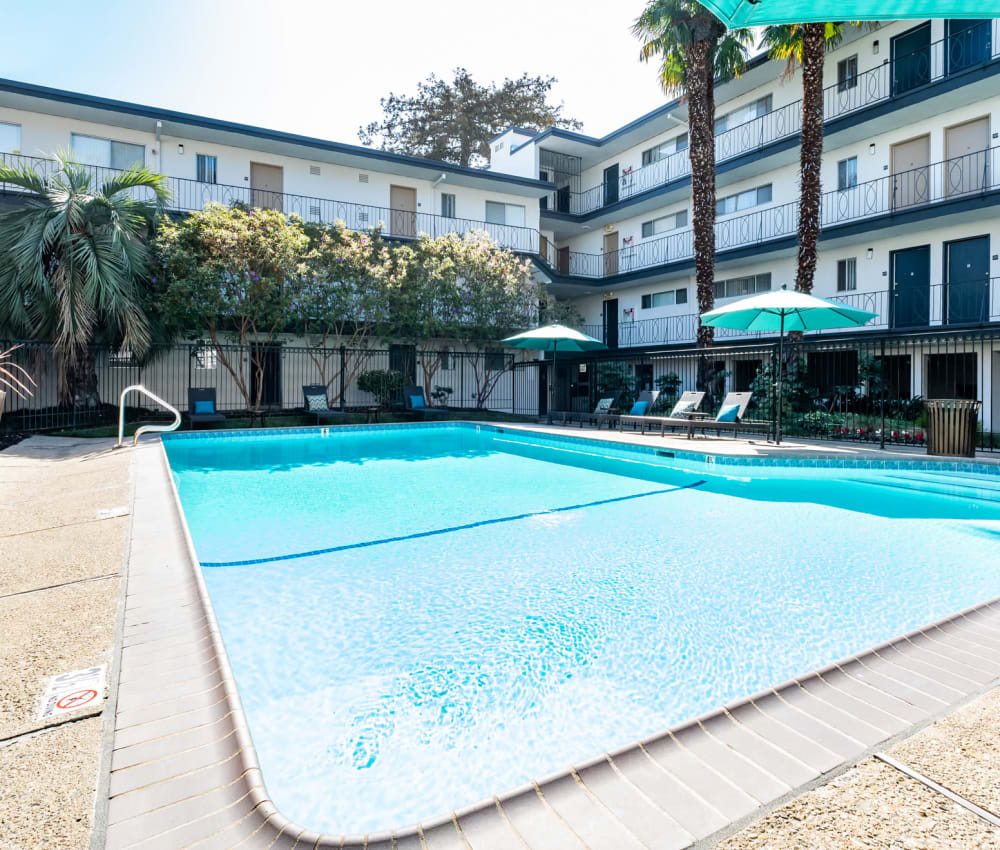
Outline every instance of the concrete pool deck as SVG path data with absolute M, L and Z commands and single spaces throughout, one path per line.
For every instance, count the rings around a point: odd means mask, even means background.
M 101 546 L 130 554 L 115 652 L 121 670 L 112 669 L 105 722 L 110 745 L 98 797 L 95 847 L 208 847 L 533 848 L 758 848 L 862 846 L 1000 847 L 1000 831 L 986 820 L 871 755 L 884 751 L 986 810 L 1000 809 L 1000 603 L 983 606 L 608 755 L 486 802 L 393 835 L 319 836 L 287 822 L 268 801 L 215 622 L 190 552 L 158 440 L 109 455 L 109 441 L 57 441 L 35 437 L 0 455 L 0 480 L 14 484 L 18 496 L 46 500 L 51 487 L 67 487 L 66 463 L 82 475 L 84 457 L 116 469 L 132 467 L 133 497 L 131 519 L 105 519 Z M 70 730 L 97 754 L 101 724 L 91 717 L 91 727 L 70 724 L 0 747 L 0 835 L 33 804 L 1 761 L 14 746 L 51 768 L 72 744 L 52 737 Z M 54 555 L 79 548 L 73 536 L 27 549 L 21 574 L 31 575 L 33 559 L 65 568 Z M 39 769 L 36 781 L 52 796 L 80 783 L 74 773 Z M 9 597 L 8 621 L 31 620 L 27 594 Z M 675 439 L 677 449 L 707 451 L 726 440 L 692 441 Z M 87 846 L 74 842 L 45 844 L 25 834 L 14 846 Z M 88 523 L 78 499 L 65 513 L 81 528 Z M 19 675 L 38 693 L 47 670 Z M 613 433 L 616 440 L 669 442 L 656 437 Z M 112 534 L 113 521 L 131 523 L 128 537 Z M 0 543 L 33 533 L 29 527 L 12 535 L 0 530 Z M 39 522 L 51 522 L 49 507 L 38 507 Z M 820 453 L 821 447 L 798 445 L 787 450 Z M 107 602 L 90 604 L 113 620 Z M 104 500 L 112 501 L 121 493 L 111 485 Z M 86 510 L 103 510 L 88 494 Z M 13 506 L 16 523 L 27 512 Z

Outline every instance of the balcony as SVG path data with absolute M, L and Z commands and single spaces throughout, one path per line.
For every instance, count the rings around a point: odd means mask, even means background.
M 1000 277 L 987 280 L 944 283 L 926 286 L 921 288 L 842 293 L 827 298 L 861 309 L 876 313 L 878 318 L 860 328 L 827 330 L 807 332 L 807 336 L 868 331 L 896 330 L 913 332 L 921 330 L 981 326 L 1000 323 Z M 617 323 L 617 327 L 608 328 L 601 324 L 586 324 L 578 327 L 583 332 L 603 341 L 611 348 L 625 348 L 693 344 L 697 339 L 698 312 L 679 315 Z M 768 336 L 764 333 L 715 328 L 715 340 L 728 342 L 747 341 Z
M 521 253 L 537 255 L 540 249 L 540 238 L 537 231 L 531 228 L 403 210 L 311 196 L 265 191 L 244 186 L 209 183 L 178 177 L 168 177 L 168 188 L 172 196 L 167 206 L 171 212 L 193 212 L 202 209 L 211 202 L 228 206 L 234 203 L 277 210 L 298 215 L 307 222 L 327 224 L 342 220 L 348 229 L 361 232 L 382 224 L 384 236 L 399 239 L 414 239 L 423 233 L 433 237 L 452 233 L 463 234 L 472 231 L 484 231 L 502 247 Z M 0 152 L 0 162 L 11 167 L 28 167 L 39 173 L 50 173 L 58 168 L 56 160 Z M 86 165 L 95 187 L 119 173 L 118 169 Z M 0 182 L 0 195 L 17 195 L 22 193 L 21 188 Z M 148 200 L 153 196 L 147 191 L 145 195 L 135 194 Z
M 955 75 L 1000 59 L 1000 20 L 995 19 L 934 43 L 923 49 L 894 59 L 860 74 L 848 81 L 829 85 L 824 92 L 824 121 L 828 123 L 864 109 L 887 102 Z M 602 184 L 580 192 L 560 191 L 547 197 L 542 209 L 575 215 L 585 215 L 690 176 L 688 150 L 682 150 L 657 161 L 621 174 L 616 184 Z M 797 135 L 801 128 L 801 99 L 719 133 L 715 136 L 715 157 L 718 164 Z
M 844 189 L 826 192 L 821 197 L 820 228 L 827 229 L 988 195 L 1000 189 L 1000 146 L 879 178 Z M 557 272 L 575 277 L 602 279 L 691 260 L 693 256 L 693 231 L 689 229 L 602 254 L 550 250 L 546 258 Z M 715 226 L 716 252 L 721 253 L 757 246 L 796 236 L 798 224 L 798 205 L 796 201 L 737 216 L 717 220 Z

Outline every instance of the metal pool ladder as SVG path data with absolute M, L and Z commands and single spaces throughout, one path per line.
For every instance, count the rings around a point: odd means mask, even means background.
M 137 445 L 139 437 L 145 433 L 159 433 L 173 431 L 180 426 L 182 419 L 180 412 L 174 407 L 141 385 L 131 385 L 123 390 L 120 396 L 119 413 L 118 440 L 115 448 L 121 448 L 123 444 L 124 418 L 124 407 L 126 395 L 132 391 L 140 392 L 171 412 L 175 417 L 173 422 L 168 425 L 144 425 L 137 428 L 134 435 L 133 446 Z

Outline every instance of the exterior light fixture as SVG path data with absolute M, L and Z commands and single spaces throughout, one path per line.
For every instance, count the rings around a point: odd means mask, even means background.
M 869 151 L 870 155 L 874 156 L 876 151 L 876 145 L 873 141 L 869 146 Z
M 874 40 L 872 46 L 873 54 L 878 56 L 879 52 L 879 42 L 878 40 Z
M 183 156 L 184 152 L 184 145 L 182 144 L 178 144 L 178 154 Z
M 869 260 L 873 259 L 873 248 L 868 248 L 866 254 L 866 258 Z

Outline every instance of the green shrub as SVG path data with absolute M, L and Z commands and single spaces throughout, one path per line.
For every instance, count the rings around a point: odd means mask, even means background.
M 370 370 L 360 374 L 357 381 L 359 390 L 373 394 L 380 406 L 388 406 L 400 397 L 405 381 L 404 373 L 394 370 Z

